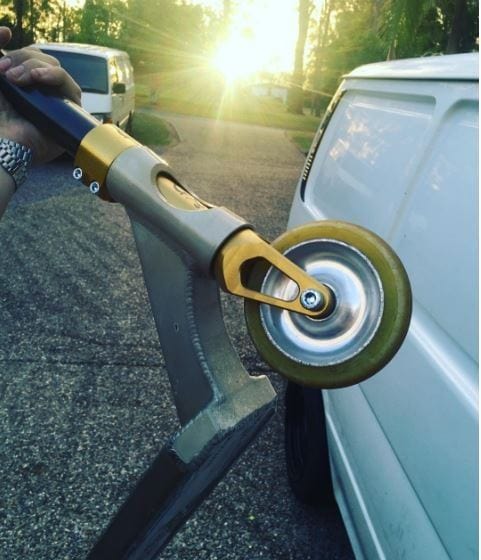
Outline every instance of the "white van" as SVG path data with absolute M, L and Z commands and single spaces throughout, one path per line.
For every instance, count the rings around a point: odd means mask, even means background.
M 363 66 L 345 77 L 314 140 L 292 205 L 289 227 L 323 219 L 346 220 L 373 230 L 392 246 L 405 265 L 413 290 L 413 317 L 407 337 L 397 356 L 377 375 L 355 387 L 319 392 L 290 384 L 287 391 L 286 438 L 287 462 L 291 484 L 298 496 L 306 501 L 329 501 L 330 480 L 357 559 L 376 560 L 474 560 L 478 558 L 478 54 L 466 54 L 398 61 Z
M 135 106 L 135 90 L 133 70 L 128 54 L 122 51 L 105 47 L 84 44 L 66 43 L 40 43 L 33 46 L 58 59 L 62 67 L 66 69 L 80 86 L 82 90 L 82 106 L 94 116 L 103 122 L 111 122 L 130 132 L 131 128 Z

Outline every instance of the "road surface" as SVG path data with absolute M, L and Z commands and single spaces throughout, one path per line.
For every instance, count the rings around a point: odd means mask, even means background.
M 0 225 L 2 260 L 0 268 L 0 433 L 0 559 L 13 560 L 82 559 L 177 424 L 176 417 L 128 221 L 121 206 L 101 202 L 70 178 L 71 164 L 65 160 L 34 170 L 30 179 L 16 195 Z M 165 560 L 321 560 L 352 560 L 352 553 L 337 511 L 308 510 L 296 502 L 289 489 L 285 473 L 281 402 L 275 418 L 160 556 Z M 285 228 L 289 205 L 304 159 L 280 130 L 174 116 L 167 117 L 178 132 L 179 143 L 165 154 L 172 166 L 202 198 L 228 207 L 251 221 L 264 236 L 274 238 Z M 258 358 L 246 334 L 240 302 L 226 297 L 226 322 L 247 369 L 254 374 L 267 373 L 280 393 L 284 382 Z

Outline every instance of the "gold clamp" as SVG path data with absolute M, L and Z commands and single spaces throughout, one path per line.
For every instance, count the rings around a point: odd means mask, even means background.
M 81 143 L 75 157 L 75 168 L 81 169 L 81 178 L 83 183 L 92 189 L 96 188 L 100 198 L 107 201 L 113 201 L 106 187 L 105 182 L 109 168 L 113 162 L 122 152 L 131 147 L 141 145 L 119 128 L 112 124 L 103 124 L 94 128 L 86 134 Z
M 233 235 L 221 248 L 217 257 L 215 271 L 219 283 L 225 291 L 238 296 L 319 319 L 329 315 L 334 305 L 334 298 L 330 289 L 325 285 L 319 282 L 285 257 L 261 238 L 253 230 L 245 229 Z M 257 260 L 263 260 L 296 283 L 298 290 L 295 298 L 290 300 L 280 299 L 261 292 L 245 285 L 242 272 L 246 265 Z

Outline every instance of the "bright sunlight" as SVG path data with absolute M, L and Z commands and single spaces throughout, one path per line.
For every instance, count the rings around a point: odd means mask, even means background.
M 234 14 L 227 39 L 220 46 L 212 61 L 213 66 L 222 73 L 229 84 L 241 79 L 247 78 L 261 71 L 278 72 L 292 72 L 293 59 L 297 34 L 297 10 L 298 0 L 258 0 L 238 7 Z M 197 0 L 201 4 L 212 7 L 216 7 L 216 0 Z

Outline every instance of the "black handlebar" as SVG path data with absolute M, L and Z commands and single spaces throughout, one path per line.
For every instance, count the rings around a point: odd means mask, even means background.
M 4 76 L 0 74 L 0 91 L 11 104 L 17 112 L 34 124 L 40 130 L 49 136 L 74 157 L 84 136 L 92 129 L 100 123 L 86 111 L 72 101 L 49 94 L 45 91 L 30 87 L 26 88 L 20 88 L 9 82 Z

